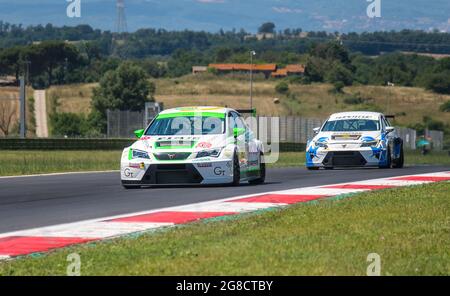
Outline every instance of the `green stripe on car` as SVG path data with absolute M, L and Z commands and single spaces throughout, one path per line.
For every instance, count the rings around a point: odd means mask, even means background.
M 224 119 L 225 117 L 225 113 L 207 112 L 178 112 L 176 113 L 160 114 L 157 118 L 157 120 L 170 118 L 185 117 L 211 117 Z

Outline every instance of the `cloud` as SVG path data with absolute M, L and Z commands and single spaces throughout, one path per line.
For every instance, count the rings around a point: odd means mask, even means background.
M 214 4 L 221 3 L 225 3 L 225 0 L 195 0 L 198 2 L 203 3 Z
M 285 7 L 272 7 L 272 10 L 278 13 L 296 13 L 298 14 L 304 12 L 302 11 L 304 10 L 300 9 Z

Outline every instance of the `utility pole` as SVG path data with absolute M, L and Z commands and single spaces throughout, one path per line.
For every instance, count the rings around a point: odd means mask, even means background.
M 250 109 L 253 110 L 253 58 L 256 54 L 256 52 L 252 50 L 251 52 L 250 50 L 250 59 L 251 63 L 250 70 Z
M 26 92 L 25 77 L 21 75 L 20 80 L 20 136 L 22 139 L 26 138 Z

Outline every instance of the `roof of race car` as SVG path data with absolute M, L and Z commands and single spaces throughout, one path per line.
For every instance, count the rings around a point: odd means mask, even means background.
M 379 120 L 382 115 L 381 113 L 373 112 L 368 112 L 357 111 L 353 112 L 343 112 L 334 114 L 330 116 L 329 121 L 343 120 L 348 119 L 364 119 L 375 120 Z
M 232 110 L 232 109 L 220 107 L 208 106 L 201 106 L 197 107 L 185 107 L 169 109 L 161 112 L 158 116 L 158 118 L 162 118 L 170 116 L 171 117 L 195 116 L 201 116 L 220 117 L 224 117 L 227 112 Z

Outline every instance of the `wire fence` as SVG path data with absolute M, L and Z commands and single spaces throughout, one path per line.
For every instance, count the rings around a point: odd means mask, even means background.
M 272 117 L 259 116 L 254 119 L 247 117 L 246 120 L 259 139 L 272 143 L 276 142 L 283 143 L 305 144 L 315 136 L 313 128 L 321 127 L 324 121 L 320 119 L 290 116 Z M 129 138 L 133 136 L 133 131 L 146 127 L 157 113 L 134 112 L 130 111 L 107 111 L 108 116 L 107 133 L 107 138 Z M 415 150 L 418 138 L 416 130 L 402 127 L 396 129 L 397 134 L 403 139 L 405 148 L 411 150 Z M 427 135 L 432 141 L 434 150 L 443 150 L 444 146 L 444 133 L 440 131 L 427 131 Z

